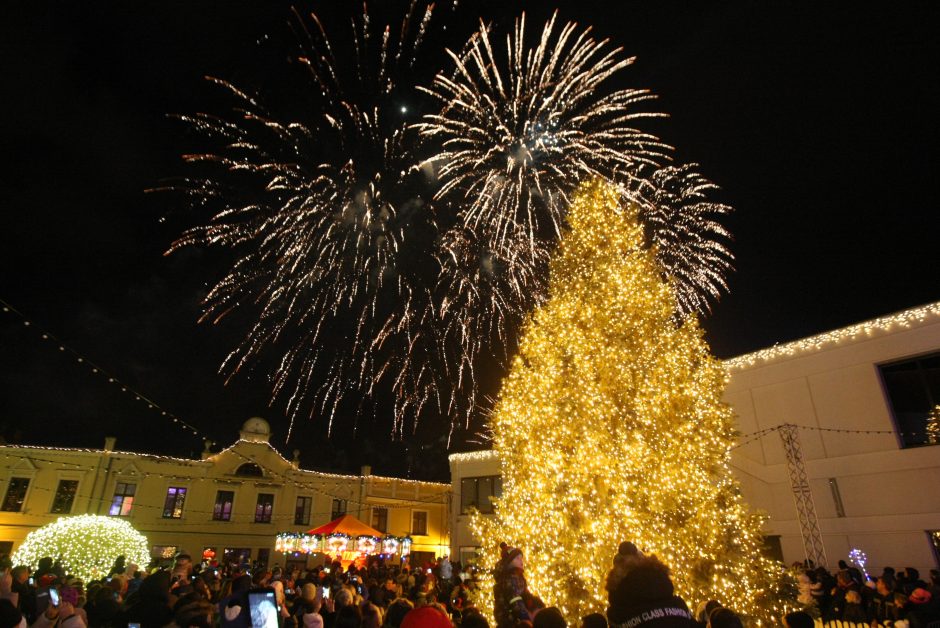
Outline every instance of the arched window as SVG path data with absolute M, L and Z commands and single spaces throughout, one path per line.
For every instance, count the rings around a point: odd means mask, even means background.
M 260 466 L 254 463 L 245 463 L 238 467 L 235 472 L 235 475 L 246 477 L 263 477 L 263 472 Z

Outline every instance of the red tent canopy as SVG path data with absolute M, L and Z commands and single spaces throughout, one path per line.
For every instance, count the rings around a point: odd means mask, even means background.
M 385 536 L 385 533 L 378 531 L 362 522 L 355 517 L 347 514 L 319 527 L 312 529 L 307 532 L 308 535 L 321 535 L 326 536 L 336 533 L 344 534 L 354 538 L 361 535 L 366 535 L 381 538 Z

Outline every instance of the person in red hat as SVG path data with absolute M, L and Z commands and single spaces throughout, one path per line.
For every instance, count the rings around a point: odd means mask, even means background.
M 435 606 L 424 606 L 412 610 L 407 613 L 402 620 L 400 628 L 454 628 L 452 623 L 445 613 Z

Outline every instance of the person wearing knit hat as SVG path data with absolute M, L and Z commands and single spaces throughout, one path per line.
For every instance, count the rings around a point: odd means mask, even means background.
M 426 606 L 411 610 L 402 620 L 400 628 L 453 628 L 453 625 L 445 613 L 433 606 Z
M 507 548 L 506 557 L 498 566 L 494 587 L 494 614 L 497 628 L 511 628 L 521 622 L 531 622 L 536 612 L 544 607 L 544 603 L 529 591 L 524 576 L 524 557 L 522 551 L 518 548 Z

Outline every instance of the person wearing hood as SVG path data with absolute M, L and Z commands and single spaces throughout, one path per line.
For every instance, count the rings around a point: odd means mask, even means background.
M 494 586 L 494 612 L 497 628 L 511 628 L 523 622 L 531 623 L 536 612 L 545 606 L 540 599 L 529 591 L 524 576 L 524 558 L 521 550 L 517 548 L 512 548 L 507 551 L 505 558 L 500 561 Z
M 654 556 L 641 556 L 634 562 L 629 570 L 621 579 L 608 579 L 609 606 L 607 610 L 607 616 L 611 628 L 689 628 L 693 626 L 692 616 L 686 603 L 674 593 L 674 588 L 669 576 L 669 568 Z
M 233 581 L 230 595 L 219 601 L 220 627 L 225 628 L 250 628 L 251 620 L 248 599 L 248 592 L 252 587 L 252 578 L 248 575 L 242 575 Z
M 165 571 L 159 571 L 143 579 L 136 594 L 136 599 L 117 615 L 112 625 L 125 626 L 129 623 L 139 623 L 142 628 L 161 628 L 173 620 L 173 615 L 170 605 L 170 574 Z

